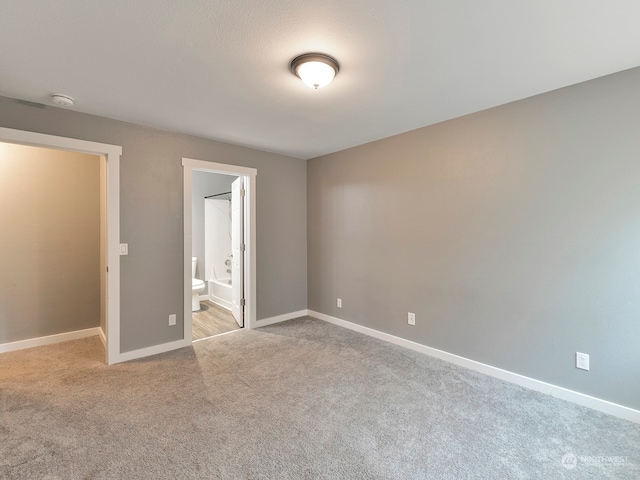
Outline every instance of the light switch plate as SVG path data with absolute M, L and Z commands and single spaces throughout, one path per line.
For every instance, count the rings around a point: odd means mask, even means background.
M 128 243 L 121 243 L 120 246 L 120 255 L 128 255 Z

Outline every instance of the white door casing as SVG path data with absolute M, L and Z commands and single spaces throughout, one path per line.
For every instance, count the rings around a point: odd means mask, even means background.
M 244 197 L 243 180 L 241 176 L 232 183 L 231 206 L 232 210 L 231 215 L 231 238 L 232 260 L 231 276 L 232 282 L 232 313 L 239 326 L 243 328 L 244 322 L 244 281 L 243 277 L 244 265 L 244 231 L 243 227 L 244 221 L 243 215 L 244 207 Z

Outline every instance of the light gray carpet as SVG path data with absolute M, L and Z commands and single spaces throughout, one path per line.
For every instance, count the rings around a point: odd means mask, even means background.
M 247 479 L 475 479 L 640 478 L 640 426 L 528 390 L 310 318 L 303 318 L 251 331 L 244 330 L 200 342 L 191 348 L 110 367 L 103 365 L 103 349 L 97 337 L 0 355 L 0 479 L 175 479 L 202 478 Z M 565 469 L 560 459 L 570 452 L 578 458 L 574 469 Z M 613 463 L 603 459 L 582 461 L 581 457 L 621 457 Z

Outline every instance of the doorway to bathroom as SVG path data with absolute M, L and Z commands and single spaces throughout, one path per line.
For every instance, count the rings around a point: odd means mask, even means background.
M 197 341 L 217 335 L 238 330 L 244 327 L 251 328 L 255 319 L 255 199 L 254 193 L 256 169 L 247 168 L 183 158 L 184 174 L 185 292 L 185 339 Z
M 243 187 L 241 178 L 237 176 L 203 171 L 194 171 L 192 179 L 192 328 L 194 341 L 242 328 L 244 324 L 242 300 L 244 291 L 242 269 L 243 260 L 241 246 L 244 242 L 242 235 Z

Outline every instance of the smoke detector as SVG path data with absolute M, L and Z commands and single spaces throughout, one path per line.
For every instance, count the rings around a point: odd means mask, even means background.
M 51 96 L 52 102 L 58 105 L 66 107 L 71 107 L 74 103 L 74 99 L 71 97 L 67 95 L 59 94 L 54 94 L 52 95 Z

